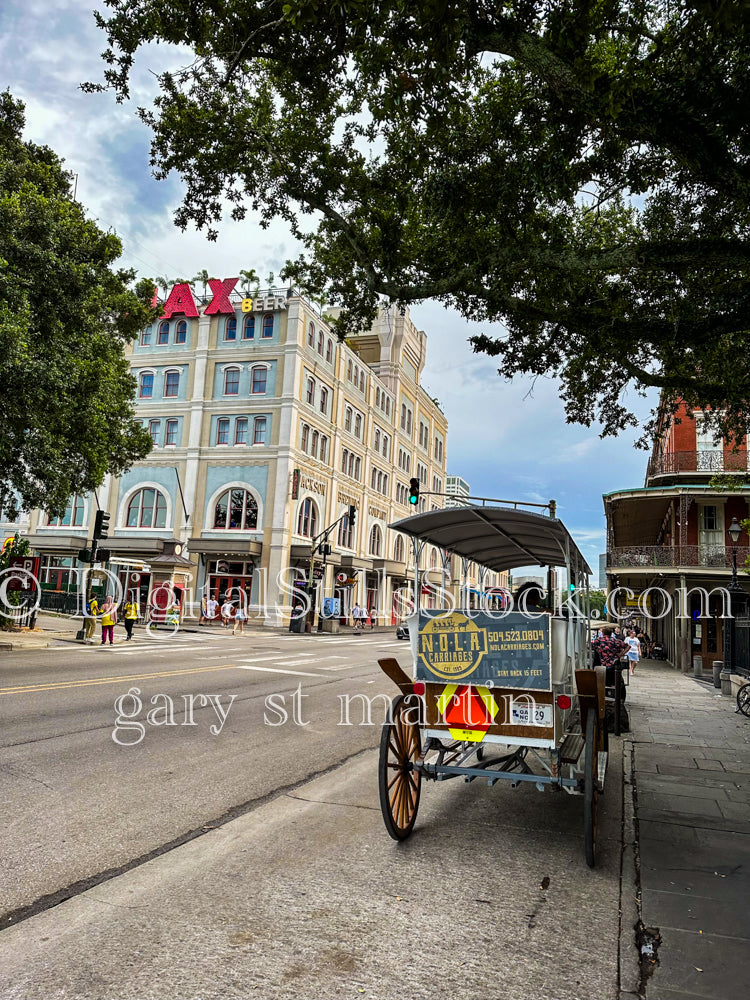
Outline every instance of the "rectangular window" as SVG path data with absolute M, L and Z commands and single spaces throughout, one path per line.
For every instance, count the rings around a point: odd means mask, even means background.
M 254 421 L 254 428 L 253 443 L 257 445 L 264 445 L 266 442 L 266 431 L 267 421 L 265 417 L 256 417 Z
M 168 344 L 169 340 L 169 323 L 162 323 L 159 327 L 157 337 L 157 345 L 163 345 Z
M 154 377 L 153 373 L 143 373 L 140 377 L 140 390 L 139 394 L 141 398 L 151 398 L 153 395 L 153 389 Z
M 272 314 L 268 314 L 263 318 L 262 337 L 265 338 L 271 338 L 273 335 L 273 325 L 274 319 Z
M 166 423 L 165 444 L 167 446 L 177 446 L 178 421 L 170 418 Z
M 217 439 L 216 441 L 217 445 L 221 445 L 228 444 L 229 438 L 229 426 L 230 422 L 229 419 L 222 418 L 217 421 Z
M 232 368 L 225 371 L 225 382 L 224 395 L 235 395 L 239 393 L 240 371 L 237 369 Z
M 266 392 L 267 378 L 267 368 L 254 367 L 252 371 L 251 393 L 256 394 L 262 394 Z
M 180 373 L 173 371 L 166 373 L 165 380 L 164 397 L 177 397 L 179 390 Z
M 141 346 L 151 346 L 151 340 L 152 332 L 150 328 L 142 331 L 140 343 L 141 343 Z
M 235 444 L 239 445 L 243 445 L 247 444 L 248 422 L 248 418 L 238 418 L 235 427 Z
M 176 329 L 175 342 L 177 344 L 186 344 L 187 325 L 186 321 L 180 321 L 177 325 Z
M 155 419 L 150 421 L 149 422 L 149 433 L 155 446 L 159 444 L 160 420 Z

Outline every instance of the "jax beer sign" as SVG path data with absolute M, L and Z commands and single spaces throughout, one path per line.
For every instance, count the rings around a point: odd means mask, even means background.
M 169 319 L 176 314 L 197 318 L 199 314 L 190 284 L 185 281 L 173 286 L 166 300 L 161 319 Z M 205 315 L 226 314 L 235 314 L 235 307 L 229 299 L 239 277 L 222 279 L 209 279 L 207 283 L 211 290 L 212 298 L 205 310 Z M 270 295 L 255 298 L 243 297 L 241 307 L 243 312 L 268 312 L 286 308 L 286 297 L 277 295 Z
M 419 616 L 417 679 L 434 682 L 438 680 L 461 681 L 476 685 L 545 691 L 551 691 L 551 667 L 548 616 L 531 617 L 519 612 L 509 613 L 503 617 L 477 612 L 467 615 L 457 611 L 451 613 L 421 610 Z

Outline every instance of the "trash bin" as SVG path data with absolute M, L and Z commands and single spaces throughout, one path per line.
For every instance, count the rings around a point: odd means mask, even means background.
M 714 688 L 721 689 L 721 674 L 723 667 L 723 661 L 712 661 L 713 679 Z
M 702 663 L 702 656 L 699 654 L 693 654 L 693 672 L 695 677 L 702 678 L 703 674 Z
M 289 632 L 301 633 L 305 633 L 306 616 L 303 614 L 296 617 L 291 617 L 289 627 Z

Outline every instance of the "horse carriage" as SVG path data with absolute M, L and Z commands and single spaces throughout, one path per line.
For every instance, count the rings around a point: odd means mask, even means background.
M 379 765 L 380 805 L 388 834 L 399 841 L 409 836 L 415 825 L 423 781 L 486 779 L 491 786 L 503 780 L 515 787 L 529 782 L 541 791 L 548 787 L 582 798 L 585 858 L 590 868 L 595 865 L 598 799 L 604 787 L 607 762 L 604 667 L 590 668 L 588 565 L 556 513 L 555 504 L 539 505 L 486 501 L 480 505 L 453 507 L 411 516 L 391 526 L 412 538 L 416 568 L 424 545 L 431 544 L 462 558 L 463 579 L 461 607 L 419 608 L 408 619 L 412 659 L 410 675 L 392 657 L 379 660 L 380 667 L 399 689 L 382 730 Z M 467 580 L 470 562 L 497 572 L 535 564 L 547 568 L 547 607 L 523 599 L 520 606 L 472 607 Z M 556 607 L 553 601 L 557 568 L 565 568 L 571 598 Z M 415 595 L 421 590 L 415 568 Z

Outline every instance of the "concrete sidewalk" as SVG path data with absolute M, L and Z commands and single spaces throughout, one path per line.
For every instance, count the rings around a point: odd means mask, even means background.
M 686 1000 L 699 997 L 714 1000 L 739 1000 L 750 988 L 750 720 L 735 712 L 735 701 L 658 661 L 642 661 L 630 683 L 627 702 L 631 729 L 625 740 L 626 808 L 626 842 L 631 831 L 635 851 L 624 856 L 634 860 L 638 914 L 643 926 L 637 934 L 641 955 L 622 976 L 622 997 L 637 995 L 653 1000 Z M 628 912 L 624 908 L 623 931 L 628 933 Z M 656 961 L 649 957 L 653 946 Z
M 26 649 L 37 650 L 47 648 L 57 641 L 77 643 L 76 634 L 83 624 L 82 618 L 43 612 L 37 614 L 35 630 L 26 629 L 12 632 L 0 631 L 0 651 L 6 652 Z M 220 623 L 199 627 L 197 619 L 187 619 L 179 628 L 179 634 L 191 633 L 212 634 L 231 636 L 232 632 L 231 628 L 222 628 Z M 246 632 L 257 631 L 267 634 L 271 633 L 286 634 L 290 631 L 287 627 L 270 627 L 265 625 L 262 620 L 251 620 L 246 623 Z M 363 634 L 378 633 L 395 633 L 395 626 L 386 625 L 364 630 Z M 125 631 L 118 626 L 115 630 L 115 643 L 125 642 Z M 350 626 L 345 626 L 336 634 L 343 638 L 351 637 L 354 633 Z M 147 627 L 143 624 L 136 624 L 134 634 L 143 633 Z M 96 634 L 96 642 L 100 641 L 100 627 L 97 623 Z M 165 630 L 166 626 L 161 625 L 161 632 Z

